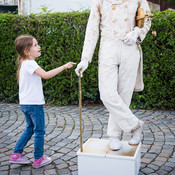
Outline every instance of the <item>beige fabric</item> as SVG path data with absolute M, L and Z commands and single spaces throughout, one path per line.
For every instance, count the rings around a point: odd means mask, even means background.
M 135 84 L 134 91 L 137 92 L 142 91 L 144 89 L 143 76 L 143 57 L 142 50 L 140 44 L 137 46 L 140 47 L 140 52 L 139 50 L 140 54 L 140 57 L 139 64 L 137 72 L 136 83 Z
M 137 48 L 137 44 L 130 46 L 120 40 L 112 40 L 102 39 L 99 54 L 99 85 L 100 97 L 103 103 L 110 113 L 108 125 L 108 129 L 107 134 L 110 136 L 120 136 L 122 131 L 129 132 L 134 129 L 138 127 L 139 120 L 137 118 L 131 111 L 129 108 L 137 75 L 137 70 L 139 63 L 140 58 L 140 54 Z
M 101 34 L 100 32 L 102 38 L 107 38 L 112 40 L 115 39 L 123 39 L 126 35 L 128 33 L 134 29 L 135 25 L 135 17 L 139 1 L 141 4 L 140 8 L 143 8 L 145 12 L 150 10 L 148 4 L 146 0 L 94 0 L 92 4 L 91 11 L 87 25 L 85 39 L 82 53 L 81 60 L 87 59 L 90 63 L 99 37 L 99 28 L 101 32 Z M 139 91 L 143 90 L 143 81 L 142 70 L 143 72 L 142 63 L 142 55 L 141 57 L 140 63 L 139 65 L 137 78 L 135 91 Z M 151 22 L 146 19 L 144 27 L 140 30 L 139 37 L 139 42 L 143 41 L 151 25 Z

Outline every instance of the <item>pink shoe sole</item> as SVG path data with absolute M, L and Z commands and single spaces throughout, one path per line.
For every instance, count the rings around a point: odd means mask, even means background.
M 30 164 L 31 162 L 25 158 L 21 156 L 21 153 L 12 153 L 12 155 L 9 161 L 10 163 L 19 164 Z
M 23 162 L 13 161 L 9 161 L 10 163 L 17 164 L 31 164 L 31 162 Z

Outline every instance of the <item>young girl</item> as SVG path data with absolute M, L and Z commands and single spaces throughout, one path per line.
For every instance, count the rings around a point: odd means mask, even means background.
M 55 76 L 62 71 L 72 67 L 77 63 L 69 62 L 64 65 L 54 69 L 47 72 L 40 67 L 36 62 L 35 59 L 41 55 L 41 49 L 37 41 L 33 36 L 29 35 L 21 35 L 16 38 L 15 42 L 16 50 L 18 54 L 18 61 L 17 80 L 19 84 L 19 100 L 22 112 L 24 113 L 26 121 L 26 129 L 20 138 L 17 143 L 10 159 L 10 163 L 28 164 L 30 163 L 27 159 L 21 156 L 22 152 L 28 141 L 29 141 L 33 134 L 35 134 L 34 139 L 34 162 L 33 167 L 38 168 L 45 165 L 50 163 L 52 161 L 51 158 L 43 156 L 44 148 L 45 123 L 44 110 L 44 105 L 45 103 L 43 93 L 42 82 L 40 78 L 49 79 Z

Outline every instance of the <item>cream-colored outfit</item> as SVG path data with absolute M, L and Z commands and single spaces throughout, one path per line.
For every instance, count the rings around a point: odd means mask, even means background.
M 92 6 L 87 26 L 82 56 L 81 60 L 88 60 L 90 63 L 99 37 L 99 27 L 101 32 L 100 48 L 99 53 L 99 87 L 100 95 L 101 99 L 108 110 L 110 114 L 109 118 L 108 127 L 108 136 L 120 136 L 122 131 L 129 132 L 138 127 L 139 121 L 137 117 L 133 114 L 129 108 L 132 96 L 134 90 L 139 91 L 143 90 L 142 63 L 142 53 L 139 52 L 138 46 L 136 43 L 131 46 L 126 44 L 123 40 L 126 36 L 126 34 L 134 30 L 135 24 L 135 19 L 136 13 L 138 6 L 138 2 L 142 3 L 141 4 L 141 8 L 143 8 L 146 14 L 146 11 L 150 11 L 146 0 L 94 0 Z M 146 19 L 144 27 L 140 31 L 138 37 L 138 41 L 142 42 L 151 26 L 151 22 Z

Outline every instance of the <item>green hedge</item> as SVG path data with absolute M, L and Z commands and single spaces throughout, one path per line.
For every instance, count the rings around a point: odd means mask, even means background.
M 14 46 L 14 41 L 17 36 L 21 34 L 31 34 L 37 39 L 41 47 L 42 56 L 36 60 L 39 65 L 46 70 L 49 70 L 66 63 L 69 61 L 73 61 L 79 64 L 84 40 L 84 36 L 89 12 L 72 12 L 70 13 L 57 13 L 23 16 L 21 15 L 5 14 L 0 15 L 0 101 L 13 102 L 18 102 L 18 86 L 16 82 L 16 59 L 17 55 Z M 152 27 L 146 38 L 142 44 L 144 55 L 144 77 L 145 87 L 144 91 L 138 93 L 134 93 L 131 106 L 134 108 L 174 108 L 175 104 L 174 90 L 175 86 L 174 64 L 175 36 L 175 11 L 154 12 L 154 17 L 152 21 Z M 75 67 L 68 71 L 64 71 L 50 80 L 43 80 L 44 92 L 46 103 L 59 105 L 74 104 L 78 104 L 78 79 L 74 71 Z M 84 73 L 82 84 L 83 102 L 101 103 L 99 96 L 97 75 L 98 71 L 98 66 L 97 62 L 99 42 L 94 54 L 93 60 L 88 69 Z M 157 36 L 152 35 L 152 30 L 157 31 Z

